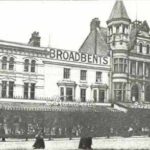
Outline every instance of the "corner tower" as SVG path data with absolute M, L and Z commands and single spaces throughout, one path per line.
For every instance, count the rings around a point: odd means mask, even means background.
M 129 39 L 130 25 L 131 21 L 127 13 L 126 9 L 122 0 L 116 0 L 116 2 L 113 8 L 110 16 L 107 22 L 108 27 L 107 30 L 107 42 L 111 51 L 112 51 L 112 99 L 114 102 L 118 101 L 125 102 L 127 98 L 127 93 L 128 68 L 128 45 Z

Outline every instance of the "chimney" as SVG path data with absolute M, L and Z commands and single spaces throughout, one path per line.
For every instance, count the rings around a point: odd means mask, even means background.
M 95 30 L 96 28 L 100 28 L 100 22 L 98 18 L 93 18 L 95 19 L 92 19 L 90 26 L 91 27 L 91 31 Z
M 39 32 L 34 31 L 32 34 L 30 39 L 28 43 L 30 46 L 40 47 L 40 41 L 41 37 L 39 36 Z

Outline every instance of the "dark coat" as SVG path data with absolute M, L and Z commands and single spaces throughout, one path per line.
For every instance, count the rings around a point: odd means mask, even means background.
M 79 149 L 91 149 L 92 141 L 92 136 L 89 129 L 87 128 L 86 128 L 82 130 L 81 135 L 80 141 L 79 144 Z
M 45 145 L 43 136 L 37 136 L 35 142 L 33 146 L 34 149 L 41 149 L 39 148 L 44 149 L 45 147 Z

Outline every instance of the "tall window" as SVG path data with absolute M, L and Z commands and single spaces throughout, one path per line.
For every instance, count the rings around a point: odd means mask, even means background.
M 148 55 L 150 52 L 150 48 L 148 44 L 147 46 L 147 50 L 146 51 Z
M 85 81 L 86 80 L 87 72 L 86 70 L 81 70 L 80 75 L 80 80 L 84 80 Z
M 12 56 L 9 61 L 9 70 L 13 70 L 14 68 L 14 58 Z
M 2 98 L 5 98 L 7 95 L 7 81 L 2 81 Z
M 35 72 L 35 66 L 36 62 L 37 61 L 33 60 L 31 62 L 31 72 Z
M 81 89 L 80 94 L 81 102 L 85 102 L 86 100 L 86 89 Z
M 138 62 L 138 75 L 141 76 L 143 75 L 143 63 L 142 62 Z
M 2 69 L 5 70 L 7 69 L 7 57 L 3 57 L 2 60 Z
M 121 58 L 114 58 L 114 72 L 117 73 L 126 73 L 127 71 L 127 59 Z
M 139 45 L 139 52 L 142 53 L 143 46 L 141 42 Z
M 136 75 L 136 61 L 131 61 L 131 65 L 130 70 L 131 75 Z
M 118 83 L 114 83 L 114 97 L 116 101 L 124 101 L 125 99 L 126 85 L 126 83 L 116 82 Z
M 64 79 L 69 79 L 70 77 L 70 69 L 68 68 L 64 68 Z
M 25 59 L 24 66 L 24 71 L 27 72 L 29 71 L 29 59 Z
M 30 98 L 31 99 L 35 99 L 35 83 L 30 83 L 32 84 L 27 83 L 24 83 L 24 98 L 26 99 Z M 30 91 L 30 92 L 29 93 L 29 91 Z
M 149 63 L 145 63 L 145 75 L 146 77 L 150 77 L 150 64 Z
M 13 98 L 14 86 L 14 82 L 10 81 L 9 84 L 9 98 Z
M 2 81 L 2 98 L 4 98 L 8 96 L 9 97 L 9 98 L 13 98 L 14 88 L 14 82 L 12 81 L 6 82 L 8 81 Z M 7 86 L 7 82 L 8 84 L 8 89 Z M 7 89 L 8 91 L 8 95 L 7 94 Z
M 29 87 L 29 83 L 24 83 L 24 98 L 27 99 L 28 99 L 28 95 Z
M 102 72 L 96 72 L 96 82 L 101 82 Z
M 61 87 L 60 90 L 60 97 L 61 101 L 64 101 L 64 87 Z
M 30 98 L 33 99 L 35 98 L 35 83 L 31 83 L 31 87 Z

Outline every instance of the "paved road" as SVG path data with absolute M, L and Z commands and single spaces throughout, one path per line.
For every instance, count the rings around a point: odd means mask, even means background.
M 128 138 L 116 137 L 114 138 L 107 139 L 105 138 L 94 138 L 93 140 L 93 144 L 92 146 L 94 150 L 115 149 L 113 150 L 120 149 L 141 149 L 150 149 L 150 138 L 148 137 L 134 137 Z M 79 139 L 67 140 L 69 139 L 56 139 L 58 140 L 53 140 L 51 141 L 45 140 L 46 150 L 77 150 L 79 141 Z M 31 150 L 34 142 L 34 140 L 24 141 L 26 140 L 14 139 L 7 139 L 7 141 L 5 142 L 0 142 L 0 150 Z

